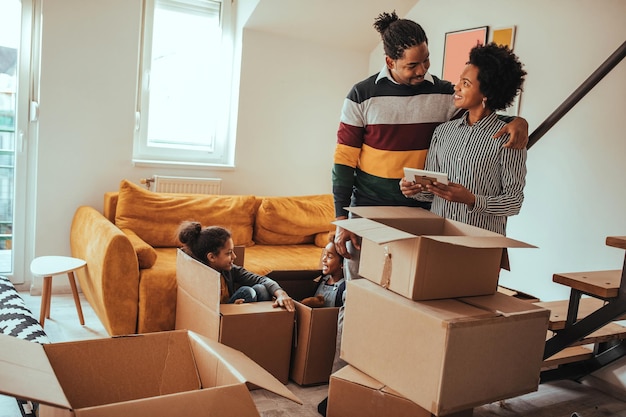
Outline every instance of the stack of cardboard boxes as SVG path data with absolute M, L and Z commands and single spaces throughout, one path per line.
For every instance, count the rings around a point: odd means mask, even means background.
M 550 311 L 496 291 L 500 267 L 507 264 L 506 248 L 520 248 L 533 246 L 485 230 L 440 217 L 421 209 L 402 207 L 356 207 L 350 209 L 358 218 L 335 222 L 340 226 L 362 237 L 360 275 L 364 278 L 348 282 L 341 351 L 341 357 L 350 365 L 331 376 L 327 416 L 336 417 L 392 415 L 375 411 L 394 409 L 393 416 L 471 416 L 473 407 L 537 390 Z

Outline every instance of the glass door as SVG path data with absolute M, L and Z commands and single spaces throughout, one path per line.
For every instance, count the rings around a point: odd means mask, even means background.
M 21 24 L 21 2 L 16 0 L 0 1 L 0 274 L 13 273 L 12 251 L 13 231 L 14 174 L 15 165 L 16 109 L 18 62 L 18 52 L 20 44 Z
M 36 121 L 36 114 L 29 115 L 31 108 L 36 109 L 36 101 L 33 97 L 36 85 L 32 69 L 38 61 L 32 51 L 36 50 L 32 42 L 38 40 L 33 31 L 37 26 L 36 22 L 40 22 L 39 18 L 35 18 L 35 6 L 38 0 L 0 0 L 0 274 L 7 276 L 15 283 L 23 283 L 25 274 L 26 208 L 26 183 L 27 139 L 32 125 L 31 121 Z

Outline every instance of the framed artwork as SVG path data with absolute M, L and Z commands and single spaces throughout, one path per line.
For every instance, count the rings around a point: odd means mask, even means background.
M 493 28 L 491 36 L 491 42 L 495 43 L 499 45 L 503 45 L 508 46 L 511 51 L 514 47 L 515 33 L 515 26 L 508 26 L 510 27 Z M 510 116 L 519 116 L 519 108 L 521 91 L 515 98 L 511 106 L 504 110 L 498 112 L 504 114 Z
M 515 31 L 515 26 L 511 26 L 509 27 L 497 28 L 493 29 L 491 38 L 491 42 L 493 42 L 499 45 L 505 45 L 509 47 L 512 51 L 514 47 Z
M 474 28 L 445 33 L 443 71 L 442 78 L 455 84 L 458 79 L 469 58 L 469 52 L 475 46 L 480 45 L 484 45 L 487 40 L 488 32 L 488 26 Z

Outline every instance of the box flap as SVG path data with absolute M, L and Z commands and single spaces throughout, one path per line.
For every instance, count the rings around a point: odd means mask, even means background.
M 525 315 L 533 313 L 546 315 L 546 319 L 551 312 L 547 309 L 509 295 L 498 292 L 494 294 L 485 296 L 465 297 L 457 299 L 466 304 L 507 317 L 517 315 Z
M 283 384 L 268 372 L 240 351 L 231 348 L 227 346 L 190 331 L 189 336 L 194 348 L 198 347 L 211 352 L 224 364 L 229 367 L 232 373 L 238 375 L 242 382 L 249 382 L 257 386 L 300 404 L 304 403 Z
M 500 235 L 494 236 L 436 236 L 430 235 L 422 237 L 440 242 L 467 247 L 478 248 L 535 248 L 535 246 Z
M 2 334 L 0 334 L 0 393 L 24 399 L 32 400 L 69 409 L 70 405 L 49 362 L 42 345 Z
M 75 417 L 114 417 L 118 416 L 149 417 L 196 416 L 225 417 L 260 417 L 258 410 L 244 383 L 223 386 L 206 389 L 139 399 L 130 401 L 80 409 L 74 411 Z M 224 402 L 228 402 L 228 407 L 224 406 Z
M 363 206 L 359 207 L 348 207 L 347 210 L 361 217 L 371 219 L 412 219 L 435 218 L 441 218 L 441 217 L 429 211 L 419 207 L 397 206 Z
M 441 217 L 425 209 L 412 207 L 376 206 L 367 206 L 363 207 L 349 207 L 349 211 L 361 217 L 359 218 L 336 221 L 335 224 L 379 244 L 387 243 L 392 241 L 420 236 L 445 243 L 475 248 L 535 248 L 535 246 L 474 226 Z M 436 229 L 437 233 L 431 233 Z
M 49 361 L 73 409 L 79 409 L 186 391 L 198 390 L 201 386 L 190 343 L 186 332 L 173 331 L 171 332 L 157 332 L 108 338 L 100 338 L 69 342 L 46 344 L 44 348 Z
M 207 307 L 216 312 L 219 312 L 220 300 L 220 275 L 218 272 L 188 255 L 178 248 L 177 252 L 176 267 L 177 283 L 178 287 L 186 289 L 189 294 L 197 299 L 199 303 Z
M 366 238 L 378 244 L 381 244 L 404 239 L 416 238 L 416 236 L 412 234 L 383 224 L 366 218 L 357 218 L 355 219 L 339 220 L 332 223 L 336 225 L 352 232 L 359 236 Z
M 341 379 L 355 383 L 374 390 L 379 390 L 384 389 L 385 385 L 368 375 L 358 370 L 350 365 L 343 366 L 344 367 L 332 374 L 331 378 L 336 378 Z
M 440 234 L 427 233 L 420 236 L 443 243 L 475 248 L 534 248 L 535 246 L 486 230 L 477 227 L 446 219 Z M 417 238 L 417 235 L 381 222 L 401 218 L 395 217 L 386 218 L 380 217 L 378 222 L 367 217 L 334 221 L 334 224 L 378 244 L 382 244 L 405 239 Z M 432 231 L 432 220 L 424 220 L 418 224 L 422 225 L 426 224 L 430 227 L 423 229 Z M 405 229 L 412 224 L 408 218 Z M 425 217 L 415 216 L 413 221 Z M 389 209 L 389 207 L 379 207 L 379 209 Z M 365 209 L 374 207 L 361 207 Z

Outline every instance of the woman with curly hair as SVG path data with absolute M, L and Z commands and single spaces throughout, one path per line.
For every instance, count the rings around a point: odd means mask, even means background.
M 448 173 L 450 183 L 446 184 L 436 183 L 424 186 L 402 179 L 401 188 L 404 195 L 423 201 L 432 200 L 431 211 L 441 216 L 493 231 L 505 235 L 507 217 L 518 214 L 521 208 L 524 196 L 527 150 L 507 148 L 502 146 L 508 139 L 508 134 L 494 140 L 492 135 L 504 125 L 495 112 L 507 108 L 521 89 L 526 73 L 516 55 L 507 47 L 491 43 L 484 46 L 477 46 L 471 50 L 469 60 L 454 88 L 453 100 L 455 107 L 466 110 L 462 117 L 442 124 L 435 129 L 425 164 L 425 170 Z

